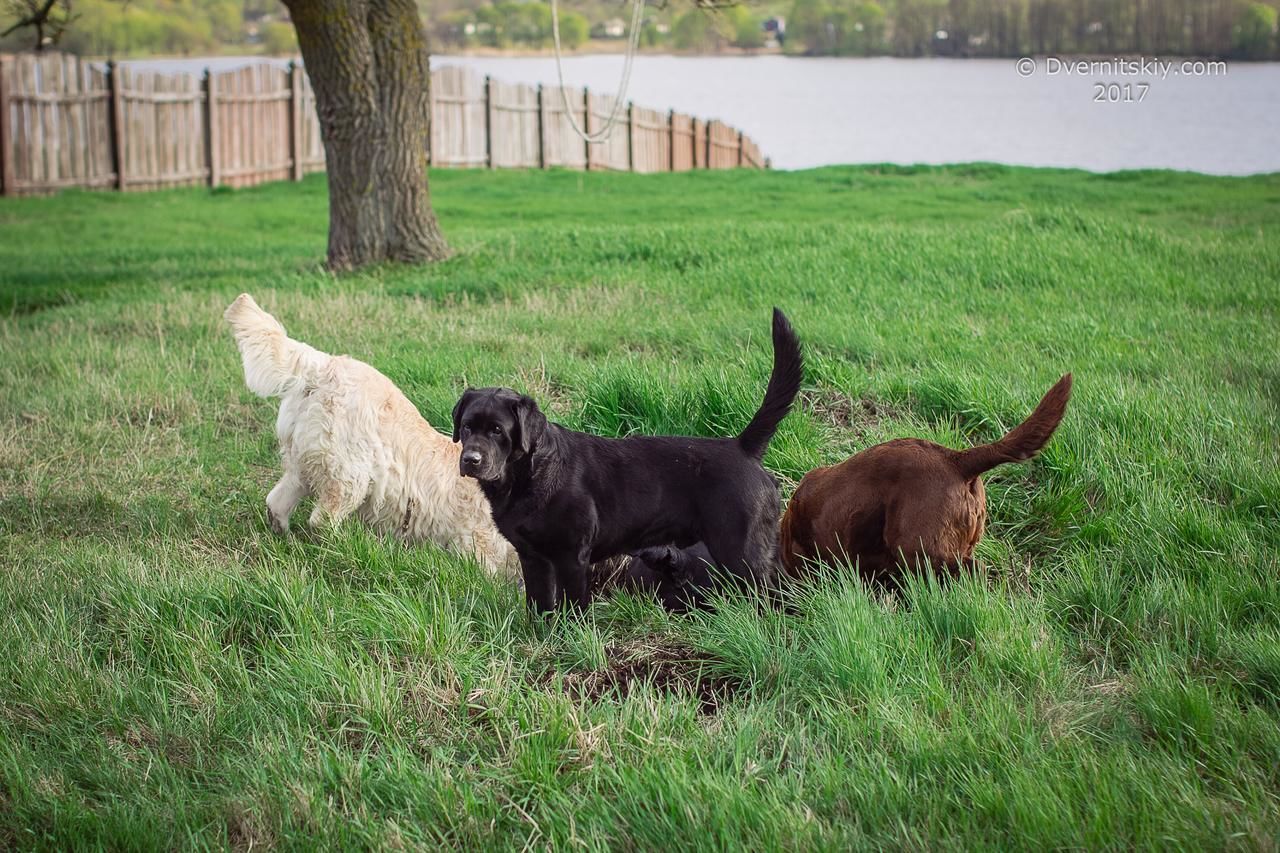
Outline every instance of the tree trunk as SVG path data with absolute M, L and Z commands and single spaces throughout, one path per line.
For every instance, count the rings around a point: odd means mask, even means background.
M 325 148 L 330 207 L 328 265 L 335 270 L 346 270 L 381 261 L 423 262 L 443 259 L 450 254 L 431 206 L 426 165 L 430 118 L 428 90 L 430 79 L 425 35 L 413 0 L 286 0 L 315 98 Z

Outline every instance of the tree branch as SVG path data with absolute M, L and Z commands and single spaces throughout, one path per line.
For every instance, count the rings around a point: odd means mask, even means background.
M 18 30 L 24 27 L 40 25 L 47 21 L 57 0 L 46 0 L 45 5 L 38 10 L 34 12 L 27 18 L 18 22 L 0 34 L 0 38 L 5 37 Z

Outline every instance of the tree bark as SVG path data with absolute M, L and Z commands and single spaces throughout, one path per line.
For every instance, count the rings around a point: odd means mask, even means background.
M 425 35 L 414 0 L 286 0 L 315 97 L 326 157 L 330 207 L 328 265 L 335 270 L 346 270 L 382 261 L 421 262 L 443 259 L 450 254 L 431 205 L 427 172 L 427 148 L 429 137 L 429 62 Z

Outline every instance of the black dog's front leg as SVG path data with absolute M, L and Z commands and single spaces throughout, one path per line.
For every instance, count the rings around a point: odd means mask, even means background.
M 556 580 L 558 588 L 557 602 L 561 607 L 567 606 L 578 611 L 584 611 L 590 603 L 590 592 L 588 580 L 588 566 L 578 560 L 565 560 L 556 564 Z
M 595 532 L 593 524 L 592 529 L 582 531 L 573 550 L 559 555 L 555 562 L 557 583 L 559 588 L 558 603 L 579 612 L 585 611 L 591 601 L 590 578 L 591 554 L 591 542 Z M 594 518 L 594 512 L 589 516 Z
M 558 599 L 557 580 L 555 568 L 551 562 L 534 555 L 521 554 L 520 558 L 525 587 L 527 602 L 537 613 L 548 614 L 555 608 Z

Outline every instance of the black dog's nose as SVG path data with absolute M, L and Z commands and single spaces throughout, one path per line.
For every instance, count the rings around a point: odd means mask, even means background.
M 480 464 L 482 460 L 481 454 L 477 451 L 472 450 L 464 452 L 461 457 L 461 460 L 464 465 L 475 466 Z

